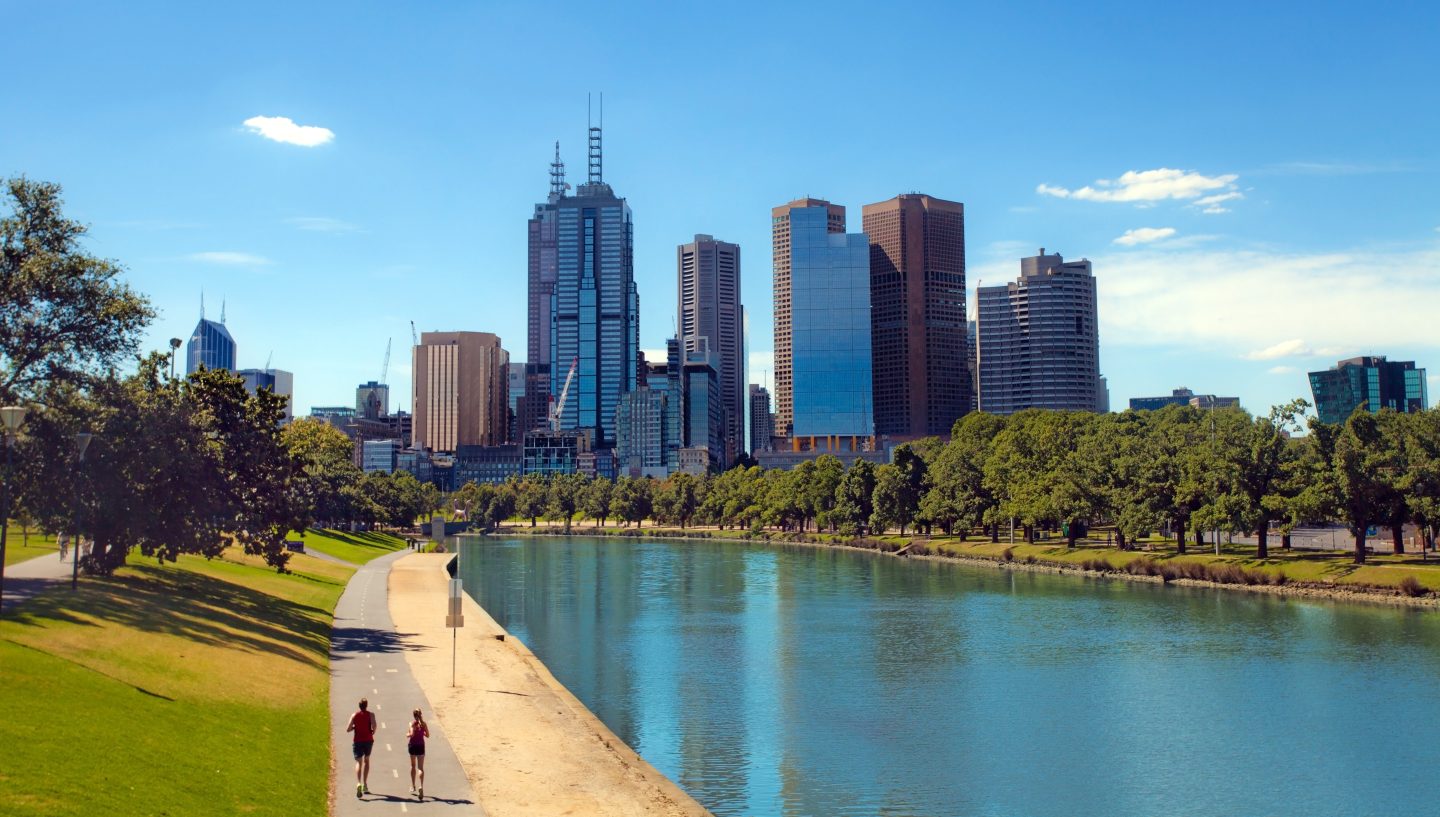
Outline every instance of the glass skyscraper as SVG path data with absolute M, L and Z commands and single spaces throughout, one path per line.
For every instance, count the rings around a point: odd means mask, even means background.
M 790 437 L 871 437 L 874 433 L 872 409 L 872 368 L 870 293 L 870 245 L 865 233 L 843 233 L 843 212 L 841 208 L 841 232 L 832 230 L 833 205 L 816 201 L 812 206 L 792 207 L 788 210 L 788 277 L 789 333 Z M 777 359 L 777 385 L 781 364 Z
M 202 366 L 211 369 L 235 370 L 236 344 L 223 322 L 218 322 L 205 319 L 202 315 L 187 345 L 187 360 L 186 371 L 187 375 L 195 372 Z
M 1403 413 L 1423 412 L 1428 406 L 1425 368 L 1416 368 L 1414 361 L 1388 361 L 1382 356 L 1364 356 L 1340 361 L 1333 369 L 1308 373 L 1319 419 L 1323 422 L 1332 424 L 1343 423 L 1357 408 L 1376 414 L 1384 407 Z
M 638 297 L 633 274 L 633 229 L 630 208 L 601 178 L 600 129 L 591 127 L 589 181 L 577 188 L 574 196 L 562 196 L 555 201 L 557 225 L 557 266 L 550 312 L 550 394 L 560 394 L 573 361 L 577 370 L 561 416 L 561 430 L 594 429 L 593 448 L 608 448 L 614 446 L 616 410 L 622 395 L 637 387 L 639 354 Z

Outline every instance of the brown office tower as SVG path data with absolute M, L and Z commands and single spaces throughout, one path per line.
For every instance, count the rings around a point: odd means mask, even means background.
M 874 418 L 877 434 L 899 437 L 918 437 L 949 434 L 956 419 L 968 412 L 970 388 L 967 361 L 965 290 L 964 205 L 922 194 L 905 194 L 863 208 L 863 225 L 870 242 L 871 299 Z
M 505 444 L 508 430 L 508 356 L 497 335 L 481 332 L 429 332 L 421 334 L 420 345 L 413 348 L 413 446 L 439 452 L 455 452 L 459 446 L 477 445 L 492 446 Z
M 685 355 L 707 350 L 713 354 L 721 392 L 721 414 L 723 421 L 724 457 L 717 467 L 726 469 L 746 448 L 744 429 L 746 412 L 744 342 L 743 334 L 744 316 L 740 295 L 740 248 L 734 244 L 697 234 L 693 242 L 680 245 L 677 250 L 678 290 L 678 332 Z
M 789 438 L 792 434 L 794 414 L 791 301 L 791 231 L 790 214 L 792 209 L 827 208 L 827 233 L 845 233 L 845 207 L 806 197 L 772 208 L 773 290 L 775 405 L 773 433 L 777 437 Z

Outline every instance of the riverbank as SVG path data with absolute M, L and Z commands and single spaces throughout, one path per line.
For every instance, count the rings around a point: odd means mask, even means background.
M 883 536 L 847 539 L 834 534 L 766 531 L 757 536 L 729 530 L 661 527 L 633 528 L 573 526 L 568 535 L 557 525 L 531 527 L 518 525 L 501 527 L 499 534 L 541 536 L 604 536 L 693 539 L 754 544 L 792 544 L 873 551 L 898 558 L 917 558 L 956 562 L 1004 570 L 1052 573 L 1260 593 L 1284 597 L 1379 604 L 1440 611 L 1440 561 L 1397 563 L 1381 553 L 1371 557 L 1374 563 L 1357 567 L 1345 553 L 1286 553 L 1272 546 L 1270 558 L 1260 560 L 1240 549 L 1217 556 L 1208 552 L 1177 553 L 1167 549 L 1123 551 L 1087 541 L 1073 549 L 1061 544 L 1011 544 L 961 540 L 957 537 Z
M 456 632 L 455 686 L 451 687 L 452 632 L 444 628 L 448 579 L 445 566 L 452 557 L 444 554 L 411 554 L 397 561 L 391 569 L 389 588 L 390 611 L 396 627 L 417 648 L 406 651 L 407 662 L 441 722 L 487 817 L 570 814 L 699 817 L 710 813 L 620 740 L 559 682 L 525 645 L 509 635 L 467 595 L 462 602 L 466 625 Z

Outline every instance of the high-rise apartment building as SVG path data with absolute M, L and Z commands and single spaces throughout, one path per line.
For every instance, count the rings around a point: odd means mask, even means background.
M 877 434 L 906 437 L 949 434 L 954 422 L 968 410 L 968 390 L 966 342 L 964 204 L 916 193 L 903 195 L 863 207 L 863 229 L 870 242 L 870 286 L 875 430 Z
M 187 355 L 186 374 L 192 374 L 201 367 L 234 371 L 236 367 L 236 355 L 237 345 L 225 326 L 223 306 L 220 322 L 205 319 L 202 304 L 200 320 L 193 331 L 186 348 Z
M 772 209 L 773 304 L 774 320 L 775 394 L 775 436 L 790 437 L 793 420 L 793 311 L 792 253 L 793 233 L 796 225 L 792 223 L 792 212 L 820 209 L 823 213 L 824 228 L 827 233 L 844 235 L 845 231 L 845 208 L 819 199 L 803 198 Z M 806 230 L 806 247 L 810 244 L 809 236 L 815 217 L 811 214 L 802 219 L 801 229 Z M 802 269 L 809 267 L 808 249 L 801 261 Z
M 1339 361 L 1334 368 L 1308 373 L 1319 419 L 1330 424 L 1342 423 L 1357 409 L 1377 414 L 1383 407 L 1402 413 L 1423 412 L 1428 406 L 1426 369 L 1417 368 L 1414 361 L 1389 361 L 1383 356 L 1363 356 Z
M 678 290 L 677 328 L 683 349 L 688 354 L 707 348 L 713 356 L 719 382 L 724 440 L 722 468 L 734 459 L 745 447 L 744 433 L 745 401 L 744 316 L 740 296 L 740 249 L 738 245 L 716 240 L 711 236 L 697 234 L 692 242 L 680 245 L 677 250 Z
M 1239 397 L 1224 397 L 1211 394 L 1197 394 L 1187 387 L 1172 390 L 1171 395 L 1163 396 L 1130 398 L 1128 402 L 1129 410 L 1158 410 L 1170 405 L 1187 405 L 1202 409 L 1240 407 Z
M 774 245 L 776 435 L 791 438 L 793 446 L 803 447 L 816 439 L 846 438 L 851 447 L 873 437 L 871 357 L 870 266 L 869 240 L 863 233 L 845 234 L 845 208 L 808 197 L 772 209 L 772 233 Z
M 1089 260 L 1065 262 L 1060 254 L 1045 254 L 1043 247 L 1036 257 L 1023 258 L 1018 281 L 977 289 L 977 359 L 980 381 L 979 410 L 1004 416 L 1028 408 L 1098 411 L 1104 401 L 1099 370 L 1096 287 Z
M 605 449 L 614 445 L 616 409 L 622 396 L 638 383 L 639 335 L 638 295 L 633 277 L 633 228 L 630 208 L 602 179 L 600 127 L 590 127 L 590 169 L 588 181 L 575 189 L 575 195 L 561 195 L 554 201 L 556 225 L 556 278 L 551 300 L 549 364 L 550 370 L 550 394 L 558 395 L 574 362 L 577 372 L 562 411 L 561 430 L 593 429 L 593 449 Z
M 748 385 L 749 393 L 749 451 L 753 453 L 771 448 L 771 439 L 773 432 L 773 416 L 770 405 L 770 395 L 765 387 L 754 383 Z
M 389 385 L 374 381 L 369 381 L 356 387 L 356 408 L 357 416 L 367 419 L 376 420 L 389 415 Z
M 508 432 L 507 354 L 496 335 L 482 332 L 427 332 L 421 334 L 420 345 L 413 348 L 413 446 L 439 452 L 453 452 L 461 445 L 497 446 L 505 443 Z
M 567 188 L 564 165 L 560 158 L 558 141 L 555 146 L 555 157 L 550 167 L 550 191 L 546 201 L 535 205 L 533 214 L 528 223 L 528 299 L 527 322 L 527 360 L 531 363 L 549 363 L 551 351 L 554 288 L 558 277 L 558 205 Z

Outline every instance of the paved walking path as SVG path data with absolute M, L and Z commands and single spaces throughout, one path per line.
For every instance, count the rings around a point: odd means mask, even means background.
M 10 565 L 5 568 L 3 604 L 7 613 L 13 605 L 18 605 L 56 583 L 70 581 L 72 574 L 74 549 L 63 562 L 58 557 L 58 552 L 38 557 Z
M 331 650 L 331 719 L 335 767 L 332 781 L 335 817 L 412 813 L 448 814 L 458 817 L 483 817 L 483 812 L 427 698 L 416 681 L 404 657 L 405 651 L 423 649 L 405 633 L 396 632 L 388 609 L 388 579 L 392 562 L 410 552 L 404 550 L 376 559 L 357 569 L 336 607 Z M 367 697 L 380 725 L 371 759 L 370 794 L 356 799 L 351 736 L 343 730 L 361 697 Z M 409 763 L 405 734 L 413 709 L 422 708 L 430 733 L 426 752 L 425 799 L 420 802 L 410 796 Z

